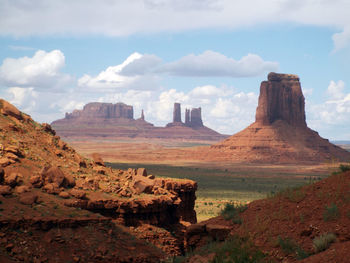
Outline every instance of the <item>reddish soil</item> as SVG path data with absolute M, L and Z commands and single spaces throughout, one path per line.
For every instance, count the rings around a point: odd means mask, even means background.
M 189 246 L 200 246 L 204 244 L 209 240 L 215 237 L 218 232 L 208 233 L 208 226 L 212 225 L 229 227 L 230 235 L 238 235 L 243 237 L 247 237 L 272 260 L 276 260 L 279 262 L 293 262 L 297 261 L 297 254 L 294 252 L 288 253 L 284 252 L 278 242 L 278 238 L 286 239 L 290 239 L 302 249 L 312 255 L 301 262 L 350 262 L 347 253 L 350 247 L 350 171 L 333 175 L 326 179 L 311 185 L 298 189 L 283 192 L 272 198 L 255 201 L 249 204 L 247 210 L 240 214 L 243 224 L 235 224 L 230 220 L 226 220 L 220 216 L 197 224 L 202 228 L 200 235 L 194 231 L 195 227 L 191 226 L 192 230 L 187 233 Z M 325 233 L 334 233 L 336 236 L 336 241 L 326 251 L 316 254 L 313 244 L 313 239 Z M 326 206 L 331 207 L 336 206 L 337 213 L 327 212 Z

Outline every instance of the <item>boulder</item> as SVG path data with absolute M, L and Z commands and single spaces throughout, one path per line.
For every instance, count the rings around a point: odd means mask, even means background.
M 12 190 L 10 186 L 6 185 L 0 185 L 0 195 L 10 195 L 12 192 Z
M 24 193 L 20 195 L 19 202 L 26 205 L 31 205 L 37 202 L 38 198 L 38 195 L 34 194 L 35 193 L 27 192 L 29 193 Z
M 92 156 L 93 160 L 95 163 L 95 164 L 103 166 L 105 166 L 105 165 L 102 158 L 101 158 L 100 154 L 96 153 L 93 153 Z
M 61 190 L 57 184 L 55 183 L 47 183 L 49 184 L 45 184 L 42 188 L 42 190 L 43 190 L 50 194 L 58 194 L 62 191 Z
M 6 157 L 2 157 L 1 159 L 0 157 L 0 167 L 5 167 L 11 164 L 15 163 L 15 161 Z
M 130 186 L 136 194 L 146 193 L 151 194 L 152 192 L 153 187 L 155 183 L 155 180 L 151 179 L 141 175 L 137 175 L 132 178 L 132 180 Z
M 78 199 L 85 199 L 86 195 L 86 192 L 82 190 L 74 189 L 73 189 L 69 191 L 69 194 L 74 197 Z
M 29 192 L 30 190 L 30 188 L 26 185 L 20 185 L 22 186 L 18 186 L 15 188 L 15 192 L 19 194 L 26 193 L 24 192 Z
M 45 132 L 50 134 L 54 136 L 56 135 L 56 132 L 52 129 L 51 125 L 50 125 L 47 123 L 43 123 L 41 126 L 42 130 Z
M 136 174 L 138 176 L 142 176 L 147 177 L 147 172 L 145 168 L 138 168 Z
M 59 197 L 66 199 L 70 197 L 70 194 L 67 192 L 63 191 L 59 193 Z
M 55 166 L 48 165 L 41 171 L 41 175 L 44 181 L 44 183 L 45 185 L 51 183 L 57 184 L 58 187 L 60 187 L 64 181 L 65 177 L 64 173 L 63 173 L 59 167 Z
M 29 180 L 29 181 L 34 187 L 39 188 L 43 186 L 43 179 L 41 175 L 32 175 Z
M 67 175 L 64 175 L 64 180 L 62 186 L 65 187 L 74 187 L 76 183 L 75 182 L 75 177 L 74 179 L 73 175 L 69 174 L 65 174 Z
M 230 227 L 216 224 L 207 224 L 206 226 L 206 230 L 209 234 L 214 240 L 223 241 L 225 240 L 229 233 L 230 233 L 231 229 Z
M 4 184 L 8 185 L 12 187 L 16 187 L 15 186 L 20 184 L 23 180 L 23 176 L 19 173 L 13 173 L 9 174 L 5 174 L 4 180 Z

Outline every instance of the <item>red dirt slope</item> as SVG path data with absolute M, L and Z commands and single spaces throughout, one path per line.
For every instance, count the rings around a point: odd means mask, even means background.
M 199 247 L 209 240 L 236 235 L 248 238 L 271 259 L 280 262 L 296 262 L 301 250 L 311 255 L 300 262 L 350 262 L 348 255 L 350 248 L 350 171 L 333 175 L 326 179 L 298 189 L 284 191 L 271 198 L 255 201 L 249 204 L 247 209 L 239 215 L 243 224 L 235 224 L 230 220 L 226 220 L 221 216 L 199 223 L 188 228 L 187 237 L 188 247 Z M 313 243 L 314 239 L 325 233 L 333 233 L 336 237 L 334 243 L 324 252 L 316 253 Z M 302 250 L 296 249 L 290 252 L 284 252 L 279 241 L 288 239 Z

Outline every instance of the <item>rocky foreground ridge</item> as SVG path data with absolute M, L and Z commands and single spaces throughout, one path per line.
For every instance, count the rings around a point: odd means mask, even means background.
M 228 158 L 245 162 L 260 162 L 273 163 L 280 162 L 284 163 L 289 162 L 324 162 L 337 160 L 340 161 L 346 161 L 350 160 L 350 152 L 332 144 L 326 139 L 320 137 L 318 133 L 308 128 L 305 118 L 305 102 L 298 75 L 270 73 L 268 76 L 268 80 L 261 82 L 258 106 L 256 110 L 256 121 L 245 129 L 219 143 L 212 146 L 211 150 L 218 150 L 219 154 L 223 159 Z
M 157 262 L 166 256 L 180 254 L 183 249 L 183 236 L 184 226 L 196 222 L 196 214 L 194 210 L 196 183 L 190 180 L 175 180 L 159 178 L 148 174 L 144 168 L 123 170 L 116 170 L 105 166 L 103 161 L 96 153 L 93 160 L 84 158 L 62 140 L 48 124 L 39 124 L 4 100 L 0 100 L 0 262 L 9 262 L 21 260 L 27 262 L 66 262 L 70 261 L 81 262 Z M 147 245 L 142 239 L 152 242 L 161 249 Z M 86 243 L 86 248 L 76 242 Z M 134 252 L 136 246 L 142 249 Z
M 208 140 L 217 141 L 227 137 L 203 125 L 201 113 L 201 108 L 186 109 L 185 114 L 185 124 L 181 120 L 181 106 L 178 102 L 174 104 L 173 122 L 169 123 L 166 127 L 156 127 L 145 120 L 145 115 L 142 109 L 141 118 L 134 119 L 133 106 L 127 105 L 123 103 L 104 103 L 95 102 L 86 104 L 82 110 L 75 110 L 71 113 L 66 113 L 65 118 L 50 123 L 59 136 L 73 140 L 81 138 L 106 138 L 108 139 L 121 137 L 134 138 L 151 138 L 199 140 Z

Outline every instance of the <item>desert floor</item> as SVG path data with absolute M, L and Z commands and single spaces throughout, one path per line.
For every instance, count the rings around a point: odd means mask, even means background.
M 174 140 L 170 141 L 158 139 L 147 140 L 143 139 L 85 140 L 75 141 L 64 139 L 80 153 L 89 158 L 92 153 L 99 153 L 108 165 L 121 169 L 145 167 L 149 173 L 160 177 L 183 178 L 195 180 L 198 184 L 196 207 L 198 222 L 218 215 L 227 202 L 246 203 L 262 198 L 289 187 L 294 187 L 320 180 L 328 176 L 338 168 L 339 164 L 334 162 L 319 164 L 248 164 L 219 161 L 210 161 L 202 158 L 204 152 L 211 142 L 205 141 L 190 141 Z

